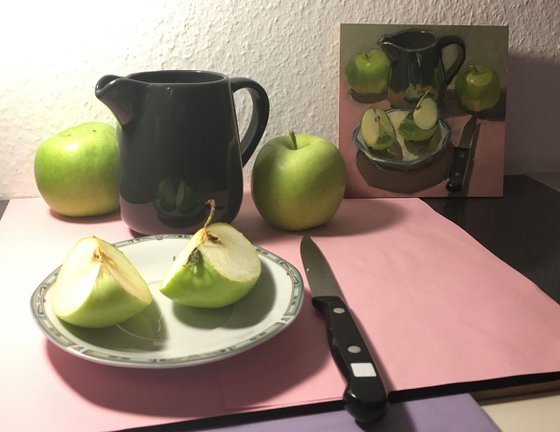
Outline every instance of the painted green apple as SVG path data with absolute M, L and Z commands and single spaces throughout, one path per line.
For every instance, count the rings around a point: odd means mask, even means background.
M 99 122 L 89 122 L 64 130 L 41 143 L 35 155 L 34 170 L 36 184 L 42 197 L 53 210 L 61 215 L 74 217 L 93 216 L 114 212 L 118 207 L 119 160 L 116 132 L 112 126 Z
M 501 88 L 500 79 L 495 70 L 488 66 L 484 65 L 469 65 L 460 72 L 455 79 L 455 95 L 460 108 L 467 112 L 476 113 L 491 109 L 498 103 L 501 93 Z
M 356 55 L 346 64 L 345 71 L 347 80 L 351 88 L 356 92 L 360 94 L 377 94 L 382 93 L 386 90 L 389 70 L 389 60 L 383 51 L 376 49 L 372 49 Z
M 277 137 L 265 144 L 258 154 L 253 167 L 251 183 L 253 199 L 257 209 L 264 219 L 274 227 L 291 231 L 302 230 L 325 224 L 334 216 L 343 198 L 346 184 L 346 173 L 343 159 L 337 147 L 325 139 L 307 134 L 295 135 L 292 131 L 290 135 Z
M 371 107 L 363 114 L 360 125 L 361 134 L 365 144 L 371 149 L 381 151 L 390 147 L 396 141 L 396 133 L 393 125 L 386 112 L 379 108 Z
M 64 321 L 81 327 L 96 328 L 106 327 L 118 324 L 137 314 L 152 302 L 152 296 L 146 283 L 136 269 L 128 259 L 119 249 L 103 240 L 96 237 L 85 237 L 76 243 L 66 257 L 63 263 L 53 286 L 53 309 L 57 317 Z
M 411 141 L 424 141 L 430 139 L 434 134 L 437 128 L 437 124 L 434 124 L 432 128 L 428 129 L 423 129 L 418 126 L 414 121 L 412 113 L 411 113 L 405 117 L 405 119 L 399 124 L 398 132 L 404 140 Z
M 182 305 L 204 308 L 214 308 L 225 307 L 238 301 L 250 292 L 257 282 L 261 273 L 261 263 L 255 248 L 243 234 L 227 223 L 207 224 L 191 237 L 185 246 L 175 258 L 170 269 L 161 284 L 160 291 L 175 302 Z
M 429 130 L 433 129 L 437 122 L 439 117 L 439 112 L 437 102 L 432 98 L 427 96 L 423 96 L 419 101 L 415 107 L 412 114 L 412 118 L 415 124 L 419 128 L 423 130 Z

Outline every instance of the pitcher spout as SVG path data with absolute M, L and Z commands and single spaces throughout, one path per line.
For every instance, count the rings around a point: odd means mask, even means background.
M 134 108 L 136 98 L 141 84 L 128 78 L 115 75 L 105 75 L 96 83 L 95 92 L 96 97 L 108 107 L 114 115 L 119 123 L 123 126 L 127 124 L 134 119 L 135 115 Z
M 389 36 L 383 36 L 378 42 L 378 44 L 382 50 L 384 52 L 391 62 L 393 62 L 399 58 L 401 54 L 401 48 L 393 42 Z

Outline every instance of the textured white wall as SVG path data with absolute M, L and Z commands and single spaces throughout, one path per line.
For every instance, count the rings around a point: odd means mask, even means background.
M 38 196 L 33 177 L 34 152 L 42 140 L 64 128 L 89 120 L 114 121 L 112 115 L 94 96 L 94 85 L 101 76 L 109 73 L 122 75 L 145 70 L 168 69 L 204 69 L 224 72 L 232 76 L 247 76 L 261 83 L 269 94 L 271 105 L 270 121 L 263 141 L 292 129 L 320 135 L 337 142 L 338 24 L 342 22 L 417 24 L 471 24 L 510 25 L 510 53 L 508 83 L 506 173 L 560 171 L 560 137 L 558 99 L 560 95 L 560 17 L 557 0 L 464 0 L 460 1 L 414 0 L 247 0 L 71 1 L 16 0 L 0 6 L 0 173 L 0 198 Z M 247 97 L 237 97 L 242 124 L 246 121 Z

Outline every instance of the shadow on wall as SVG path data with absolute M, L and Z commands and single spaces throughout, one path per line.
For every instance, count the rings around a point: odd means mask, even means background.
M 560 61 L 516 53 L 510 53 L 508 61 L 509 65 L 507 79 L 507 125 L 505 154 L 505 174 L 531 173 L 560 171 L 560 129 L 558 117 L 560 113 L 558 95 L 560 95 Z

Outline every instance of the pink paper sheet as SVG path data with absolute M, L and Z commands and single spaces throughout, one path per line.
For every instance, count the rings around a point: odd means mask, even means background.
M 390 391 L 560 370 L 560 307 L 531 282 L 490 253 L 467 234 L 417 199 L 375 199 L 367 200 L 346 200 L 329 225 L 309 231 L 328 259 L 348 301 L 382 363 Z M 131 238 L 131 233 L 116 216 L 79 222 L 60 220 L 53 216 L 41 199 L 12 200 L 0 222 L 0 287 L 3 297 L 0 330 L 2 358 L 0 421 L 3 430 L 113 430 L 209 416 L 339 399 L 345 386 L 327 348 L 324 323 L 306 295 L 300 316 L 286 331 L 252 350 L 218 363 L 173 370 L 136 370 L 97 365 L 70 355 L 48 342 L 33 321 L 29 307 L 30 296 L 42 279 L 60 264 L 68 250 L 80 237 L 93 234 L 113 242 Z M 269 227 L 256 211 L 248 194 L 234 223 L 250 240 L 292 262 L 303 273 L 299 251 L 300 233 L 285 233 Z

